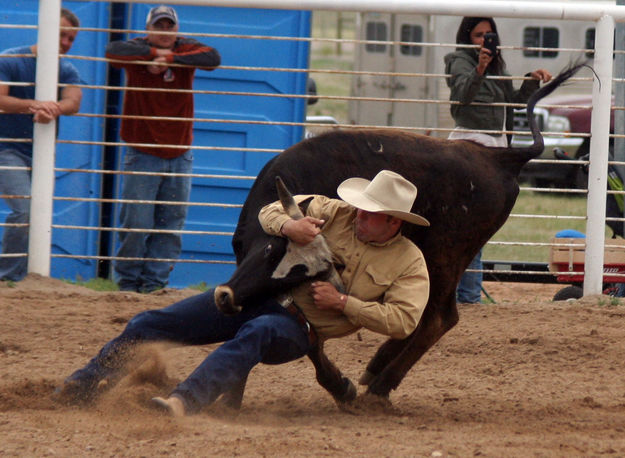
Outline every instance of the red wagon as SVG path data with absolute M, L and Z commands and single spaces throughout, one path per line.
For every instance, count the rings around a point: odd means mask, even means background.
M 576 299 L 582 297 L 582 287 L 584 276 L 585 238 L 554 238 L 551 243 L 571 246 L 552 246 L 550 251 L 549 270 L 555 273 L 558 282 L 572 284 L 554 294 L 554 300 Z M 621 274 L 625 275 L 625 239 L 607 239 L 604 254 L 603 283 L 603 294 L 617 295 L 619 290 L 618 284 L 625 283 L 625 277 L 617 275 Z

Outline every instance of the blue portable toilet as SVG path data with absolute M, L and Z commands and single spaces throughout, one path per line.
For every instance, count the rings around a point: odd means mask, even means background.
M 225 204 L 229 206 L 190 206 L 185 231 L 209 231 L 215 235 L 183 234 L 181 260 L 212 260 L 211 264 L 183 262 L 176 263 L 170 278 L 170 286 L 181 287 L 202 283 L 214 285 L 227 279 L 235 269 L 230 234 L 235 230 L 240 208 L 231 206 L 243 203 L 253 183 L 253 179 L 236 177 L 254 177 L 276 153 L 242 150 L 249 148 L 282 150 L 302 139 L 303 126 L 262 124 L 278 121 L 290 123 L 304 122 L 307 101 L 302 98 L 245 95 L 205 94 L 195 94 L 195 118 L 209 121 L 195 121 L 193 146 L 208 146 L 212 149 L 194 149 L 194 173 L 216 176 L 192 179 L 191 202 Z M 309 57 L 309 43 L 304 40 L 276 40 L 246 37 L 309 37 L 311 13 L 307 11 L 268 10 L 213 7 L 175 6 L 180 22 L 180 34 L 209 33 L 241 36 L 240 38 L 194 36 L 200 41 L 217 49 L 221 53 L 223 67 L 250 67 L 307 69 Z M 306 94 L 307 73 L 229 68 L 219 68 L 211 72 L 196 70 L 194 90 L 276 94 Z M 144 30 L 147 13 L 153 5 L 134 4 L 129 6 L 127 13 L 127 29 Z M 115 253 L 118 241 L 116 236 L 111 254 Z M 122 154 L 119 154 L 117 168 L 121 169 Z M 115 208 L 114 220 L 118 221 L 119 209 Z M 116 185 L 116 197 L 120 198 L 120 186 Z M 225 148 L 217 151 L 214 147 Z
M 70 60 L 78 69 L 85 84 L 100 87 L 84 88 L 81 109 L 77 116 L 61 118 L 57 149 L 56 168 L 56 174 L 53 222 L 51 276 L 65 279 L 87 279 L 107 274 L 109 270 L 90 256 L 115 256 L 117 241 L 116 233 L 97 229 L 108 226 L 118 227 L 118 206 L 96 201 L 101 197 L 120 198 L 118 179 L 88 171 L 110 168 L 120 170 L 121 148 L 106 146 L 103 142 L 120 142 L 116 119 L 93 116 L 113 112 L 121 113 L 121 91 L 100 89 L 104 85 L 124 85 L 109 74 L 110 67 L 104 62 L 88 58 L 102 58 L 110 35 L 103 31 L 109 28 L 144 30 L 147 11 L 155 5 L 73 1 L 64 1 L 62 5 L 77 14 L 83 27 L 102 30 L 80 31 L 69 55 L 80 57 Z M 185 230 L 212 232 L 208 235 L 183 234 L 183 260 L 212 260 L 210 264 L 177 262 L 170 278 L 170 286 L 182 287 L 203 282 L 212 285 L 226 280 L 235 268 L 230 235 L 235 229 L 240 209 L 258 172 L 276 153 L 244 150 L 257 149 L 284 150 L 302 138 L 303 127 L 295 125 L 270 125 L 275 122 L 297 123 L 305 120 L 306 102 L 302 98 L 215 94 L 195 94 L 195 117 L 204 120 L 195 122 L 193 145 L 208 148 L 194 150 L 194 173 L 212 176 L 193 179 L 191 202 L 219 204 L 215 206 L 190 206 Z M 270 39 L 253 37 L 309 37 L 311 13 L 307 11 L 270 10 L 189 6 L 176 6 L 181 24 L 181 33 L 212 33 L 230 36 L 196 38 L 218 49 L 222 57 L 222 66 L 276 69 L 304 69 L 308 67 L 309 45 L 307 41 Z M 306 94 L 307 73 L 236 68 L 220 68 L 212 72 L 197 70 L 194 88 L 198 90 L 273 94 Z M 37 25 L 39 0 L 14 0 L 0 3 L 0 15 L 3 23 Z M 36 29 L 4 29 L 2 48 L 36 43 Z M 8 207 L 0 200 L 0 222 L 9 214 Z
M 78 116 L 60 118 L 55 167 L 65 169 L 99 169 L 101 160 L 101 147 L 96 144 L 83 144 L 103 141 L 104 119 Z M 99 249 L 99 236 L 96 230 L 63 229 L 55 226 L 52 233 L 52 249 L 51 276 L 58 278 L 74 279 L 78 277 L 93 278 L 97 271 L 97 262 L 92 259 L 72 259 L 53 256 L 76 255 L 96 256 Z M 53 225 L 62 226 L 99 227 L 99 203 L 67 200 L 54 200 Z M 69 171 L 56 171 L 55 196 L 63 198 L 96 198 L 100 196 L 100 174 Z M 81 27 L 107 29 L 109 21 L 109 5 L 99 2 L 64 1 L 63 6 L 74 12 L 81 21 Z M 37 25 L 39 0 L 17 0 L 0 3 L 0 17 L 4 24 Z M 80 31 L 69 55 L 103 57 L 105 44 L 108 38 L 106 34 Z M 106 66 L 103 62 L 67 58 L 77 68 L 84 83 L 91 85 L 104 85 L 106 80 Z M 37 43 L 37 29 L 8 29 L 2 31 L 2 49 Z M 106 95 L 103 90 L 84 89 L 80 113 L 103 113 Z M 4 221 L 10 211 L 4 202 L 0 199 L 0 221 Z M 0 226 L 0 238 L 3 231 Z M 64 143 L 71 140 L 72 144 Z

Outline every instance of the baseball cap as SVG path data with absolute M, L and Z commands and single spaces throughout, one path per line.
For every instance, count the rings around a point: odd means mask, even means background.
M 174 24 L 178 24 L 178 18 L 176 12 L 172 7 L 164 5 L 160 5 L 151 9 L 148 14 L 146 20 L 146 26 L 150 26 L 155 24 L 159 19 L 165 18 L 171 20 Z

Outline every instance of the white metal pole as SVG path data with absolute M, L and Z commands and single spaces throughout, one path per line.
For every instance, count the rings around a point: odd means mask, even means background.
M 54 186 L 54 171 L 56 120 L 47 124 L 35 123 L 33 138 L 33 155 L 30 216 L 28 272 L 33 272 L 46 276 L 50 276 L 51 235 L 52 213 Z M 58 81 L 60 16 L 61 0 L 39 0 L 39 7 L 37 49 L 36 85 L 35 100 L 57 100 L 57 85 Z
M 602 290 L 605 233 L 606 194 L 609 144 L 610 115 L 612 98 L 613 44 L 615 27 L 614 19 L 610 16 L 603 16 L 597 23 L 595 37 L 595 45 L 594 68 L 596 75 L 593 84 L 593 106 L 591 124 L 590 159 L 587 210 L 588 218 L 586 232 L 587 236 L 585 256 L 584 295 L 595 294 L 600 294 Z
M 614 106 L 625 106 L 625 82 L 621 80 L 625 77 L 625 55 L 621 52 L 615 55 L 614 64 L 614 76 L 615 80 L 614 97 Z M 613 140 L 613 160 L 620 162 L 625 162 L 625 138 L 616 136 Z M 615 110 L 614 115 L 614 133 L 618 135 L 625 135 L 625 111 L 621 110 Z M 615 50 L 625 51 L 625 24 L 617 22 L 615 36 Z M 619 165 L 613 166 L 621 177 L 625 177 L 625 166 Z M 625 5 L 625 0 L 616 0 L 617 5 Z M 625 232 L 625 222 L 620 223 L 621 230 Z M 625 217 L 625 210 L 617 216 Z M 618 83 L 616 79 L 620 80 Z

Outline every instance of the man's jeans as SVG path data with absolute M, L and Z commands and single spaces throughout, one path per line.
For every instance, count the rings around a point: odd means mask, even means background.
M 483 276 L 483 272 L 469 272 L 465 271 L 461 278 L 456 291 L 457 301 L 459 303 L 477 303 L 481 302 L 481 292 Z M 481 259 L 482 251 L 481 249 L 469 265 L 467 269 L 482 270 L 482 264 Z
M 32 159 L 13 149 L 1 149 L 0 154 L 0 195 L 30 195 L 31 189 L 31 173 L 27 170 L 7 170 L 1 168 L 6 166 L 17 167 L 32 167 Z M 17 227 L 5 226 L 2 239 L 2 253 L 27 253 L 28 249 L 29 226 Z M 18 281 L 23 279 L 27 273 L 27 257 L 0 257 L 0 280 Z M 8 199 L 3 199 L 12 211 L 6 218 L 5 223 L 16 223 L 25 224 L 29 223 L 30 207 L 30 199 Z
M 95 391 L 99 381 L 107 379 L 113 383 L 123 375 L 123 368 L 137 343 L 153 341 L 166 341 L 186 345 L 202 345 L 225 342 L 205 359 L 188 378 L 177 386 L 172 393 L 183 399 L 187 412 L 196 412 L 213 402 L 223 393 L 245 381 L 252 368 L 260 362 L 268 364 L 282 364 L 306 355 L 310 349 L 308 335 L 301 324 L 278 303 L 271 299 L 247 309 L 236 315 L 226 316 L 217 309 L 213 299 L 214 289 L 204 293 L 188 298 L 163 309 L 143 312 L 131 319 L 122 334 L 105 345 L 98 354 L 87 365 L 70 376 L 65 382 L 78 382 L 89 390 Z
M 167 201 L 188 202 L 191 188 L 191 177 L 152 176 L 142 175 L 123 175 L 122 199 L 129 200 Z M 187 213 L 187 205 L 170 205 L 122 203 L 120 216 L 121 226 L 127 229 L 136 229 L 181 230 L 184 225 Z M 177 259 L 181 251 L 181 234 L 160 233 L 120 232 L 120 246 L 117 252 L 117 257 L 144 258 Z M 166 286 L 172 266 L 172 262 L 162 262 L 139 259 L 128 261 L 116 261 L 114 265 L 118 284 L 122 289 L 139 291 L 144 290 L 149 291 Z M 191 174 L 193 155 L 190 150 L 178 158 L 164 159 L 142 153 L 129 146 L 125 156 L 124 171 Z

